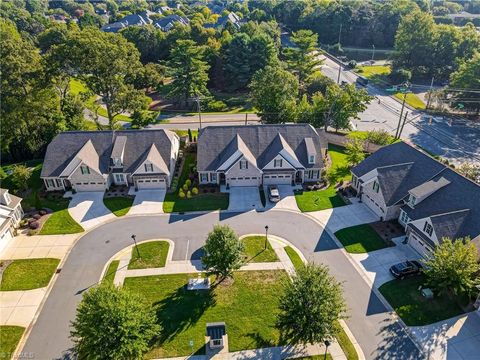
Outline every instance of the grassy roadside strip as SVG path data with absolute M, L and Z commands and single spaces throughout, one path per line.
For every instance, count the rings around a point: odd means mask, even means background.
M 114 282 L 115 275 L 119 265 L 119 260 L 113 260 L 109 265 L 104 275 L 103 281 L 107 282 L 108 283 L 113 284 Z

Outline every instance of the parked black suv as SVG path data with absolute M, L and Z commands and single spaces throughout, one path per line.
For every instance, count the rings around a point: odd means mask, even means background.
M 417 261 L 413 260 L 414 261 L 408 261 L 396 264 L 390 267 L 390 272 L 394 277 L 398 279 L 402 279 L 408 276 L 416 275 L 420 273 L 421 272 L 423 268 L 422 264 Z

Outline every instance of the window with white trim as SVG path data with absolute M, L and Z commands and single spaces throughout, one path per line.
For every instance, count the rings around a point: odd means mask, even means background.
M 239 165 L 241 170 L 246 169 L 248 169 L 248 162 L 245 160 L 240 160 L 240 164 Z
M 145 165 L 144 163 L 145 172 L 151 172 L 155 171 L 153 169 L 153 164 L 147 163 Z
M 374 181 L 373 186 L 373 192 L 374 190 L 377 194 L 379 191 L 379 183 L 376 181 Z
M 62 180 L 60 179 L 56 179 L 56 186 L 60 188 L 62 187 Z
M 86 175 L 90 174 L 90 170 L 88 166 L 84 165 L 83 165 L 79 168 L 81 169 L 81 173 L 82 175 Z
M 217 182 L 217 175 L 216 173 L 212 173 L 211 172 L 210 177 L 211 182 Z
M 55 184 L 53 179 L 47 179 L 46 181 L 47 187 L 52 188 L 50 187 L 55 187 Z
M 274 162 L 274 167 L 282 167 L 282 159 L 275 159 Z
M 204 183 L 208 182 L 208 174 L 206 173 L 201 173 L 200 178 L 201 182 Z
M 124 175 L 122 174 L 115 174 L 115 182 L 119 183 L 120 182 L 124 182 Z
M 412 208 L 416 203 L 416 197 L 410 194 L 408 202 L 408 203 Z
M 406 224 L 411 221 L 410 220 L 410 219 L 405 211 L 402 210 L 401 213 L 401 217 L 400 215 L 401 223 L 402 221 L 405 225 Z
M 433 228 L 431 224 L 426 221 L 424 225 L 423 231 L 431 236 L 433 232 Z
M 314 164 L 315 162 L 315 155 L 310 155 L 309 158 L 309 164 Z

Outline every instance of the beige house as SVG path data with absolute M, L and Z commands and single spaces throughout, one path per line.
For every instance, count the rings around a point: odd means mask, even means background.
M 63 191 L 67 190 L 84 191 L 105 191 L 112 185 L 135 186 L 136 189 L 166 189 L 170 186 L 174 171 L 179 149 L 179 137 L 171 131 L 160 129 L 150 130 L 122 131 L 66 132 L 59 134 L 48 146 L 41 175 L 47 191 Z
M 197 168 L 199 175 L 200 184 L 217 184 L 231 186 L 289 185 L 301 184 L 305 182 L 319 181 L 323 164 L 323 157 L 321 152 L 320 139 L 315 129 L 307 124 L 286 125 L 217 126 L 203 128 L 198 137 L 198 145 Z
M 15 228 L 17 228 L 23 216 L 23 210 L 21 204 L 22 199 L 9 193 L 9 190 L 7 189 L 0 188 L 0 251 L 4 248 L 13 237 L 14 235 Z
M 446 238 L 454 240 L 458 238 L 470 237 L 479 248 L 480 241 L 480 186 L 415 148 L 403 142 L 399 142 L 381 149 L 371 155 L 361 163 L 352 169 L 352 185 L 357 191 L 357 196 L 373 211 L 384 220 L 398 219 L 399 223 L 404 226 L 408 242 L 417 252 L 423 256 L 427 255 Z

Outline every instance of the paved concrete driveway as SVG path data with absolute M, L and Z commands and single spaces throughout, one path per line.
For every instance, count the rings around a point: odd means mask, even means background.
M 69 204 L 68 210 L 73 219 L 79 223 L 86 231 L 106 221 L 116 218 L 114 214 L 104 205 L 103 200 L 104 192 L 80 192 L 72 195 L 72 199 Z
M 394 279 L 392 275 L 390 274 L 389 269 L 394 264 L 408 260 L 415 260 L 420 258 L 420 255 L 407 244 L 402 244 L 403 236 L 395 239 L 396 246 L 391 247 L 362 254 L 350 254 L 354 261 L 358 264 L 365 274 L 375 287 L 379 287 L 384 283 Z
M 253 210 L 258 210 L 263 209 L 263 205 L 261 201 L 258 187 L 231 187 L 229 191 L 229 204 L 228 211 L 243 212 Z
M 127 215 L 155 214 L 163 213 L 163 202 L 166 194 L 166 190 L 138 190 L 135 194 L 135 198 L 132 206 Z
M 289 185 L 278 185 L 280 196 L 280 201 L 276 203 L 271 203 L 268 199 L 268 186 L 264 186 L 264 189 L 267 199 L 266 209 L 273 209 L 271 208 L 280 209 L 285 209 L 289 210 L 300 211 L 297 205 L 294 194 L 294 187 Z
M 364 204 L 362 203 L 353 204 L 319 211 L 306 213 L 315 218 L 327 227 L 333 232 L 335 232 L 340 229 L 353 226 L 360 224 L 374 222 L 379 220 L 379 217 Z
M 466 314 L 426 326 L 414 327 L 410 328 L 430 356 L 430 359 L 447 360 L 476 360 L 480 359 L 480 313 L 476 312 Z

